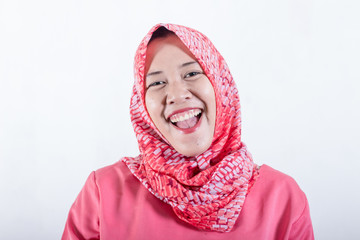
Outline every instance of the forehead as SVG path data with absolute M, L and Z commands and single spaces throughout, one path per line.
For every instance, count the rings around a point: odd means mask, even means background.
M 194 56 L 190 51 L 175 34 L 174 34 L 161 38 L 157 38 L 150 42 L 147 48 L 146 54 L 145 67 L 145 75 L 154 61 L 156 64 L 169 63 L 169 61 L 179 61 L 192 59 L 196 61 L 198 60 Z

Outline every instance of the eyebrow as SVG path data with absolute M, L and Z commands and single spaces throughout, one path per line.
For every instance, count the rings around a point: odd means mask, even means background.
M 187 62 L 180 65 L 180 68 L 193 64 L 197 64 L 197 62 L 195 61 L 189 61 L 191 62 Z M 146 77 L 152 76 L 155 75 L 160 74 L 164 71 L 153 71 L 155 72 L 151 72 L 146 75 Z
M 163 72 L 161 71 L 157 71 L 149 73 L 145 76 L 148 77 L 154 75 L 160 74 Z
M 189 61 L 191 62 L 187 62 L 180 65 L 182 66 L 179 67 L 183 67 L 193 64 L 197 64 L 197 62 L 195 61 Z

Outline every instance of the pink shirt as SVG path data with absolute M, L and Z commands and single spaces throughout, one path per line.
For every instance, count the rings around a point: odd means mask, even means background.
M 232 232 L 224 233 L 202 231 L 178 219 L 171 207 L 154 196 L 132 175 L 124 163 L 120 161 L 112 165 L 103 168 L 91 173 L 73 205 L 70 210 L 63 235 L 61 240 L 76 239 L 91 239 L 114 240 L 123 239 L 130 240 L 135 239 L 178 240 L 188 239 L 205 240 L 258 239 L 314 239 L 308 204 L 306 197 L 294 180 L 290 177 L 266 165 L 262 165 L 259 176 L 247 197 L 243 208 Z

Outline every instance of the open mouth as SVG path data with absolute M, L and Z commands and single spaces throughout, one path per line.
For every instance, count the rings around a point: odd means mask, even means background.
M 186 129 L 193 128 L 198 123 L 202 113 L 202 110 L 198 109 L 193 109 L 186 111 L 172 115 L 169 119 L 172 124 L 181 129 Z

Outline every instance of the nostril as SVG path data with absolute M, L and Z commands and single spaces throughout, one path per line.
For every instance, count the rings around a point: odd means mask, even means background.
M 191 95 L 192 95 L 188 88 L 186 87 L 184 83 L 177 83 L 179 82 L 173 83 L 171 84 L 170 80 L 167 86 L 166 96 L 166 100 L 167 104 L 173 104 L 183 102 L 183 101 L 191 99 Z

